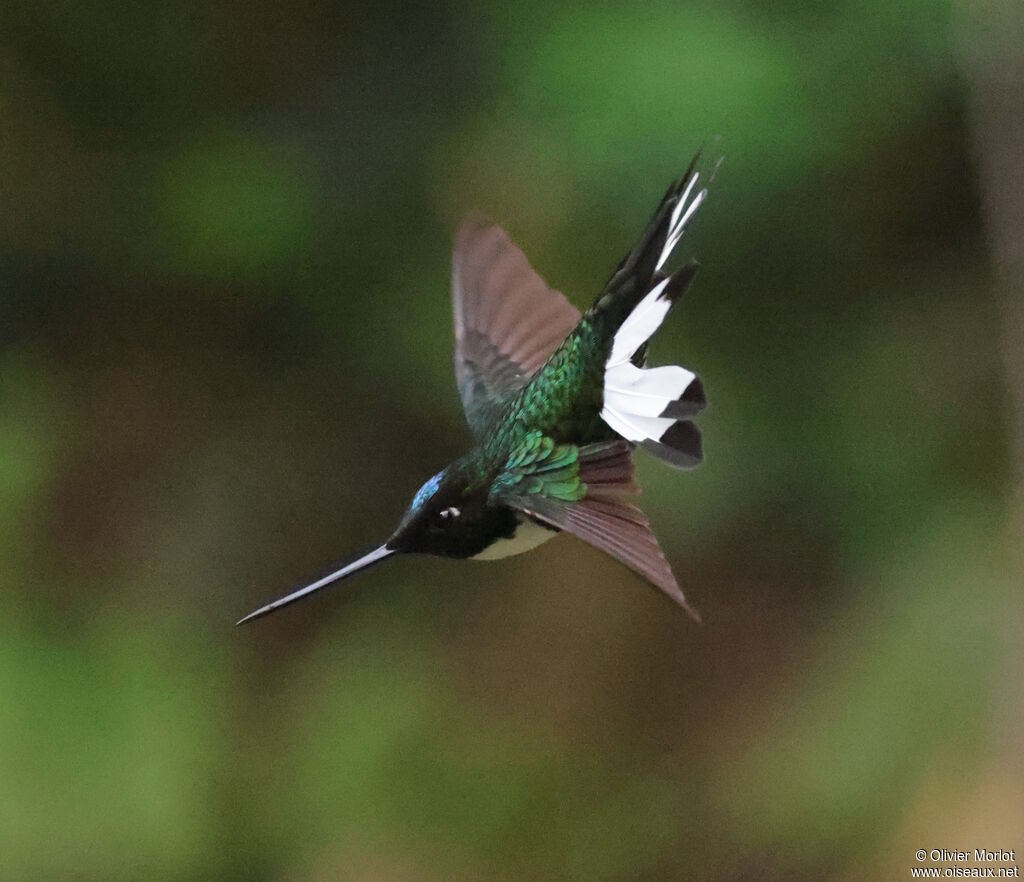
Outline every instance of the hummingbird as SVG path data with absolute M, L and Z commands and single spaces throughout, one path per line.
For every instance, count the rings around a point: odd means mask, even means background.
M 702 437 L 692 418 L 707 404 L 702 382 L 694 372 L 676 365 L 647 366 L 647 344 L 694 279 L 699 264 L 691 260 L 670 273 L 664 268 L 707 194 L 698 170 L 699 152 L 683 175 L 670 185 L 636 244 L 623 256 L 589 310 L 583 315 L 558 291 L 550 288 L 503 229 L 479 216 L 470 216 L 456 232 L 452 269 L 455 375 L 463 409 L 476 445 L 421 485 L 391 536 L 383 544 L 334 572 L 245 616 L 238 624 L 262 617 L 397 554 L 426 554 L 459 559 L 496 559 L 530 550 L 560 532 L 568 533 L 612 556 L 652 584 L 700 621 L 678 584 L 645 515 L 638 507 L 632 455 L 638 446 L 677 470 L 694 468 L 703 460 Z

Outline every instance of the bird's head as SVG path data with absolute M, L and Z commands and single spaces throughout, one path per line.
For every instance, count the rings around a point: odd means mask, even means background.
M 515 526 L 506 522 L 510 517 L 505 510 L 488 504 L 488 486 L 479 486 L 468 480 L 456 464 L 432 477 L 418 490 L 391 538 L 386 543 L 389 548 L 399 552 L 428 554 L 457 558 L 470 558 L 482 552 L 495 538 Z
M 238 624 L 266 615 L 360 571 L 386 558 L 399 553 L 426 554 L 456 558 L 470 558 L 482 552 L 496 539 L 514 534 L 516 524 L 514 515 L 505 507 L 488 505 L 489 484 L 469 479 L 471 472 L 457 462 L 431 478 L 418 490 L 391 537 L 382 545 L 321 579 L 259 609 L 243 619 Z

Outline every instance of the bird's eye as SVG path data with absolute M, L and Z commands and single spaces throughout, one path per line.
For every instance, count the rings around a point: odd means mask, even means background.
M 457 507 L 452 506 L 439 512 L 441 519 L 447 521 L 451 520 L 460 516 L 461 512 Z

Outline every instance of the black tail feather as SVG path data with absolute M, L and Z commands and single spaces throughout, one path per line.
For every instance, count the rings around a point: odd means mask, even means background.
M 610 314 L 614 322 L 623 320 L 655 282 L 658 261 L 669 235 L 673 211 L 680 197 L 693 177 L 702 154 L 698 151 L 681 177 L 672 183 L 638 241 L 619 263 L 595 303 L 594 310 Z
M 686 387 L 679 399 L 670 403 L 660 415 L 667 418 L 686 419 L 696 415 L 704 409 L 707 403 L 703 385 L 699 377 L 695 377 Z
M 701 433 L 696 424 L 688 420 L 680 420 L 673 424 L 657 441 L 648 439 L 640 443 L 643 448 L 667 464 L 678 469 L 690 469 L 699 465 L 703 460 L 703 446 Z

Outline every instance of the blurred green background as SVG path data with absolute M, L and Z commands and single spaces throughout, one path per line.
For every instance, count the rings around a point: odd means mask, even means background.
M 998 205 L 1023 189 L 1012 114 L 999 118 L 1020 87 L 1014 5 L 879 0 L 629 4 L 379 4 L 373 9 L 311 1 L 180 4 L 12 1 L 0 9 L 0 880 L 904 879 L 917 848 L 1024 848 L 1021 718 L 1022 616 L 1012 477 L 1024 463 L 1012 415 L 1023 404 L 1019 281 L 999 250 L 1024 234 Z M 584 308 L 642 228 L 665 187 L 702 143 L 726 158 L 684 249 L 705 267 L 652 352 L 700 371 L 712 403 L 702 418 L 707 464 L 684 475 L 641 460 L 645 507 L 703 627 L 624 569 L 567 536 L 498 564 L 404 558 L 274 617 L 235 631 L 236 618 L 388 534 L 415 488 L 470 443 L 452 378 L 448 252 L 459 218 L 478 208 L 506 227 L 544 278 Z

